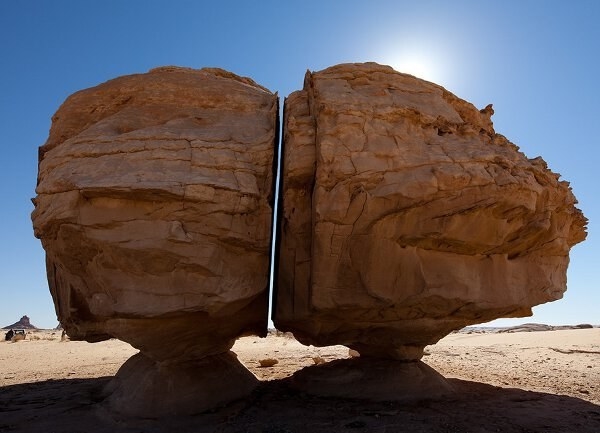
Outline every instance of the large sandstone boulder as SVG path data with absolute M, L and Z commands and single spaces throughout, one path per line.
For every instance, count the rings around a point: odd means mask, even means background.
M 274 320 L 279 330 L 292 331 L 304 344 L 344 344 L 360 352 L 361 358 L 307 370 L 294 376 L 292 383 L 309 392 L 390 400 L 447 395 L 452 390 L 442 377 L 421 363 L 398 363 L 421 358 L 424 347 L 458 328 L 500 317 L 529 315 L 534 305 L 560 298 L 565 289 L 569 248 L 585 238 L 585 220 L 568 185 L 539 158 L 529 160 L 491 126 L 492 106 L 479 110 L 436 85 L 376 64 L 341 65 L 306 75 L 304 90 L 289 95 L 285 107 L 281 195 Z M 59 320 L 71 338 L 94 342 L 116 336 L 141 350 L 125 363 L 107 389 L 111 407 L 125 414 L 158 416 L 199 412 L 247 394 L 257 382 L 229 350 L 237 337 L 246 333 L 266 334 L 275 147 L 278 139 L 278 97 L 252 81 L 218 69 L 195 70 L 169 67 L 117 79 L 72 95 L 56 113 L 47 143 L 40 148 L 38 185 L 33 218 L 35 233 L 46 251 L 48 279 Z
M 436 85 L 373 63 L 340 65 L 306 75 L 303 90 L 292 94 L 285 101 L 281 214 L 274 323 L 279 330 L 292 331 L 303 343 L 317 345 L 344 344 L 367 356 L 411 360 L 420 359 L 424 346 L 434 343 L 453 330 L 501 317 L 530 316 L 532 306 L 560 298 L 565 290 L 569 248 L 585 239 L 585 220 L 567 183 L 548 169 L 542 158 L 528 159 L 516 146 L 493 130 L 491 105 L 481 110 Z
M 55 114 L 48 141 L 40 148 L 37 194 L 32 217 L 35 231 L 46 252 L 48 280 L 60 322 L 72 339 L 95 341 L 116 337 L 142 350 L 140 368 L 167 363 L 173 372 L 181 364 L 211 356 L 219 362 L 238 336 L 247 333 L 266 334 L 267 321 L 272 205 L 274 193 L 273 161 L 278 132 L 278 96 L 248 79 L 217 69 L 197 70 L 167 67 L 141 74 L 122 77 L 71 95 Z M 183 380 L 193 391 L 197 383 Z M 177 389 L 176 394 L 184 396 L 185 390 Z M 239 392 L 246 392 L 249 386 L 241 386 Z

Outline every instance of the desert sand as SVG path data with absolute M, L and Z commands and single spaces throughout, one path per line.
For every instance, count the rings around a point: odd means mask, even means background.
M 290 335 L 273 332 L 266 338 L 246 337 L 239 339 L 233 349 L 244 365 L 261 380 L 261 385 L 250 397 L 212 412 L 189 417 L 171 417 L 167 419 L 126 419 L 108 411 L 103 404 L 103 389 L 125 360 L 138 351 L 118 339 L 93 344 L 77 341 L 61 342 L 60 331 L 32 331 L 24 342 L 0 342 L 0 432 L 266 432 L 270 433 L 363 431 L 376 432 L 600 432 L 600 328 L 588 329 L 510 333 L 495 333 L 474 331 L 455 333 L 426 348 L 425 362 L 449 379 L 457 393 L 450 399 L 406 404 L 317 397 L 301 393 L 291 387 L 289 377 L 304 367 L 319 368 L 318 364 L 350 356 L 348 349 L 342 346 L 323 347 L 303 346 Z M 274 365 L 261 368 L 261 362 Z

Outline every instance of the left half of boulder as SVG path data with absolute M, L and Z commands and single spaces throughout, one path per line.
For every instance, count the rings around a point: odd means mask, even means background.
M 278 96 L 251 80 L 220 69 L 207 68 L 198 70 L 162 66 L 147 73 L 121 77 L 71 95 L 54 115 L 48 141 L 40 147 L 38 179 L 32 217 L 35 235 L 45 248 L 48 281 L 59 320 L 72 339 L 98 341 L 114 337 L 130 343 L 145 356 L 144 368 L 177 371 L 177 364 L 188 366 L 199 360 L 219 362 L 238 336 L 246 334 L 266 335 L 271 234 L 274 194 L 274 163 L 278 140 Z M 185 407 L 187 412 L 206 410 L 210 402 L 201 407 L 174 401 L 172 408 Z M 189 390 L 175 390 L 174 397 L 196 399 Z M 246 393 L 252 386 L 243 370 L 244 387 L 230 387 Z M 186 381 L 185 386 L 202 390 L 202 384 Z M 137 402 L 135 412 L 143 415 L 143 406 Z M 239 396 L 234 392 L 217 402 Z

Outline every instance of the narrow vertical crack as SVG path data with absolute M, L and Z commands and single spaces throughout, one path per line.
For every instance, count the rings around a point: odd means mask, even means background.
M 273 195 L 271 199 L 272 215 L 270 250 L 269 284 L 268 287 L 268 325 L 274 328 L 275 310 L 274 308 L 277 304 L 277 291 L 275 286 L 277 282 L 279 264 L 281 231 L 279 220 L 281 213 L 283 202 L 281 195 L 283 179 L 282 180 L 283 164 L 283 160 L 282 156 L 284 151 L 283 146 L 283 123 L 280 116 L 280 100 L 277 96 L 277 102 L 275 126 L 274 151 L 272 169 L 272 187 Z

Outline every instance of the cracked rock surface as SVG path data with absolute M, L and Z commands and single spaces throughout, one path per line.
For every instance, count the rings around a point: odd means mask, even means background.
M 442 396 L 452 391 L 439 376 L 417 362 L 424 348 L 454 330 L 498 318 L 530 315 L 532 306 L 560 298 L 565 290 L 569 249 L 586 238 L 586 222 L 567 183 L 549 170 L 541 157 L 529 159 L 492 127 L 492 105 L 480 110 L 436 85 L 373 63 L 340 65 L 306 75 L 304 89 L 290 95 L 285 103 L 273 321 L 279 330 L 293 332 L 302 343 L 320 346 L 343 344 L 359 352 L 362 357 L 297 375 L 299 388 L 344 396 L 349 382 L 361 382 L 355 396 L 392 399 L 402 387 L 401 399 L 412 396 Z M 106 390 L 109 407 L 126 415 L 153 416 L 197 413 L 248 395 L 258 382 L 229 351 L 237 337 L 248 334 L 266 335 L 276 151 L 278 143 L 278 97 L 256 83 L 223 70 L 162 67 L 143 74 L 121 77 L 71 95 L 55 114 L 47 142 L 40 149 L 33 226 L 45 249 L 49 284 L 59 320 L 72 339 L 94 342 L 116 337 L 141 350 L 124 365 Z
M 565 291 L 569 249 L 586 238 L 585 221 L 568 184 L 548 169 L 542 158 L 528 159 L 517 147 L 493 129 L 491 105 L 481 110 L 436 85 L 373 63 L 339 65 L 306 75 L 303 89 L 285 99 L 280 227 L 274 322 L 278 329 L 293 332 L 302 343 L 318 345 L 343 344 L 360 351 L 361 355 L 410 360 L 420 359 L 424 347 L 456 329 L 502 317 L 530 316 L 532 306 L 559 299 Z
M 72 339 L 96 341 L 115 337 L 128 342 L 154 361 L 188 360 L 226 352 L 241 333 L 266 334 L 273 190 L 273 161 L 277 135 L 278 97 L 256 83 L 223 70 L 162 67 L 146 73 L 121 77 L 71 95 L 55 114 L 48 140 L 40 149 L 38 186 L 32 218 L 35 232 L 46 252 L 48 279 L 59 320 Z

